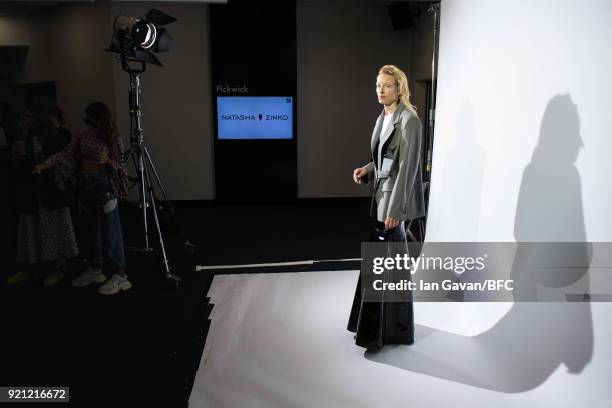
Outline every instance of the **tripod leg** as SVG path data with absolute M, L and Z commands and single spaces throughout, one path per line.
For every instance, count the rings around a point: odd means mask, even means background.
M 149 251 L 150 247 L 148 227 L 147 208 L 150 204 L 148 201 L 146 191 L 145 181 L 146 172 L 144 160 L 142 150 L 139 148 L 134 157 L 136 162 L 140 188 L 139 192 L 140 196 L 140 204 L 142 208 L 143 224 L 144 228 L 145 242 L 145 249 Z
M 154 165 L 147 148 L 143 146 L 145 156 L 149 165 L 152 170 L 158 185 L 162 193 L 163 197 L 165 201 L 169 207 L 172 213 L 174 213 L 174 209 L 163 186 L 159 176 Z
M 157 212 L 157 205 L 156 205 L 154 192 L 148 169 L 145 166 L 145 174 L 150 203 L 158 235 L 159 242 L 162 255 L 162 259 L 164 267 L 166 273 L 166 277 L 171 279 L 178 283 L 181 279 L 177 276 L 170 273 L 170 267 L 166 252 L 165 246 Z
M 127 164 L 132 157 L 132 156 L 134 152 L 134 147 L 132 146 L 128 152 L 129 153 L 125 156 L 124 163 Z

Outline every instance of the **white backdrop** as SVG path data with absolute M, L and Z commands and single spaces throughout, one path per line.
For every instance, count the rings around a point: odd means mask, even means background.
M 612 52 L 612 2 L 608 0 L 526 0 L 504 1 L 474 0 L 443 0 L 441 15 L 437 112 L 427 241 L 612 241 L 612 184 L 609 179 L 612 174 Z
M 411 347 L 387 347 L 380 354 L 363 356 L 363 351 L 353 345 L 345 326 L 357 270 L 294 274 L 261 274 L 215 277 L 210 295 L 215 305 L 210 332 L 190 400 L 191 406 L 238 407 L 364 407 L 397 406 L 432 407 L 463 406 L 486 407 L 610 407 L 612 397 L 609 387 L 612 329 L 609 323 L 611 303 L 415 303 L 416 341 Z M 427 241 L 612 241 L 612 193 L 610 153 L 612 149 L 612 0 L 519 0 L 506 2 L 486 0 L 442 0 L 437 119 Z
M 437 98 L 437 109 L 427 241 L 612 241 L 612 187 L 611 178 L 612 126 L 612 2 L 608 0 L 525 0 L 503 1 L 475 0 L 442 0 Z M 520 311 L 531 306 L 535 312 L 538 305 L 489 303 L 466 303 L 450 305 L 418 303 L 414 311 L 422 324 L 464 336 L 474 336 L 489 330 L 496 331 L 516 315 L 531 315 Z M 594 372 L 592 362 L 611 358 L 606 348 L 597 347 L 603 337 L 611 334 L 606 322 L 593 318 L 591 304 L 573 307 L 576 318 L 559 319 L 556 329 L 565 324 L 578 334 L 573 349 L 586 353 L 582 361 L 586 369 L 577 371 L 582 376 L 607 376 L 609 372 Z M 548 386 L 555 388 L 564 380 L 569 393 L 577 380 L 574 374 L 562 373 L 558 379 L 549 379 Z M 596 306 L 607 313 L 612 312 L 611 303 L 603 303 Z M 535 327 L 546 323 L 535 318 L 526 320 Z M 592 265 L 597 264 L 597 254 L 593 254 Z M 519 332 L 512 342 L 521 340 Z M 598 289 L 592 282 L 591 291 Z

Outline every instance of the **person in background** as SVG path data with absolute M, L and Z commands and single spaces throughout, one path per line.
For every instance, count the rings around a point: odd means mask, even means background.
M 63 116 L 63 112 L 59 107 L 55 106 L 49 106 L 48 111 L 49 117 L 57 133 L 56 137 L 57 143 L 63 146 L 67 145 L 71 142 L 72 138 L 72 134 L 65 126 L 66 122 Z
M 5 250 L 6 258 L 0 260 L 6 265 L 9 271 L 13 269 L 15 260 L 18 217 L 18 212 L 16 206 L 15 198 L 17 186 L 16 181 L 15 167 L 13 163 L 11 154 L 15 140 L 22 140 L 22 130 L 19 116 L 15 111 L 12 105 L 3 101 L 0 105 L 0 131 L 4 137 L 5 147 L 0 148 L 0 177 L 2 181 L 2 191 L 4 191 L 4 195 L 0 201 L 0 208 L 5 209 L 7 218 L 6 227 L 4 231 L 6 242 L 8 242 L 8 246 Z
M 18 215 L 16 262 L 22 269 L 8 279 L 7 283 L 12 284 L 18 283 L 31 277 L 34 264 L 55 263 L 53 270 L 45 275 L 44 286 L 55 286 L 65 275 L 67 267 L 67 260 L 76 256 L 78 252 L 68 201 L 63 198 L 59 190 L 55 188 L 55 176 L 51 173 L 42 174 L 38 177 L 32 177 L 32 170 L 35 165 L 44 161 L 52 154 L 65 147 L 56 141 L 57 135 L 46 110 L 41 105 L 32 105 L 25 110 L 23 123 L 24 131 L 22 140 L 15 140 L 13 144 L 12 155 L 16 170 L 16 204 Z
M 122 231 L 117 198 L 127 197 L 128 174 L 123 159 L 123 142 L 113 121 L 108 107 L 102 102 L 94 102 L 86 108 L 84 121 L 88 126 L 78 134 L 64 150 L 52 156 L 34 168 L 34 173 L 39 173 L 50 168 L 58 168 L 65 172 L 78 174 L 78 193 L 79 205 L 88 212 L 92 244 L 89 256 L 89 267 L 72 282 L 73 286 L 78 287 L 104 282 L 98 289 L 98 293 L 110 295 L 130 289 L 132 285 L 125 271 L 126 265 Z M 111 278 L 107 280 L 102 271 L 104 262 L 102 242 L 102 221 L 106 224 L 107 256 L 113 270 Z
M 3 102 L 0 105 L 0 126 L 5 136 L 8 148 L 10 149 L 15 141 L 21 138 L 22 131 L 21 126 L 19 119 L 19 115 L 15 111 L 13 107 L 9 103 Z
M 11 164 L 11 153 L 15 140 L 22 140 L 22 130 L 18 115 L 10 104 L 5 102 L 0 102 L 0 161 L 2 168 L 2 172 L 3 190 L 6 194 L 2 204 L 8 208 L 13 210 L 13 201 L 15 185 L 13 181 L 13 167 Z

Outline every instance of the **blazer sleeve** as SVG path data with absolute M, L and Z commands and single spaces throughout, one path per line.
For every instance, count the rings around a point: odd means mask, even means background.
M 366 176 L 363 180 L 363 184 L 368 184 L 374 181 L 375 177 L 375 166 L 373 161 L 368 162 L 364 167 L 367 171 Z
M 387 217 L 402 220 L 406 220 L 406 210 L 407 204 L 414 187 L 420 165 L 421 139 L 421 123 L 418 117 L 411 117 L 401 129 L 399 145 L 399 150 L 397 155 L 398 165 L 398 170 L 393 189 L 390 196 L 387 212 Z

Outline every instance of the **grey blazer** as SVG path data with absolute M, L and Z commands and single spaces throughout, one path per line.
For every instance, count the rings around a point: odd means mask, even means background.
M 388 216 L 402 221 L 423 217 L 425 213 L 421 164 L 422 129 L 420 120 L 415 113 L 407 109 L 400 103 L 392 115 L 391 123 L 381 136 L 381 130 L 384 114 L 384 110 L 378 118 L 375 125 L 371 140 L 372 160 L 365 166 L 367 173 L 366 184 L 374 183 L 370 215 L 383 223 Z M 388 172 L 382 172 L 382 165 L 384 158 L 392 159 L 391 165 Z M 380 143 L 381 148 L 377 148 Z

